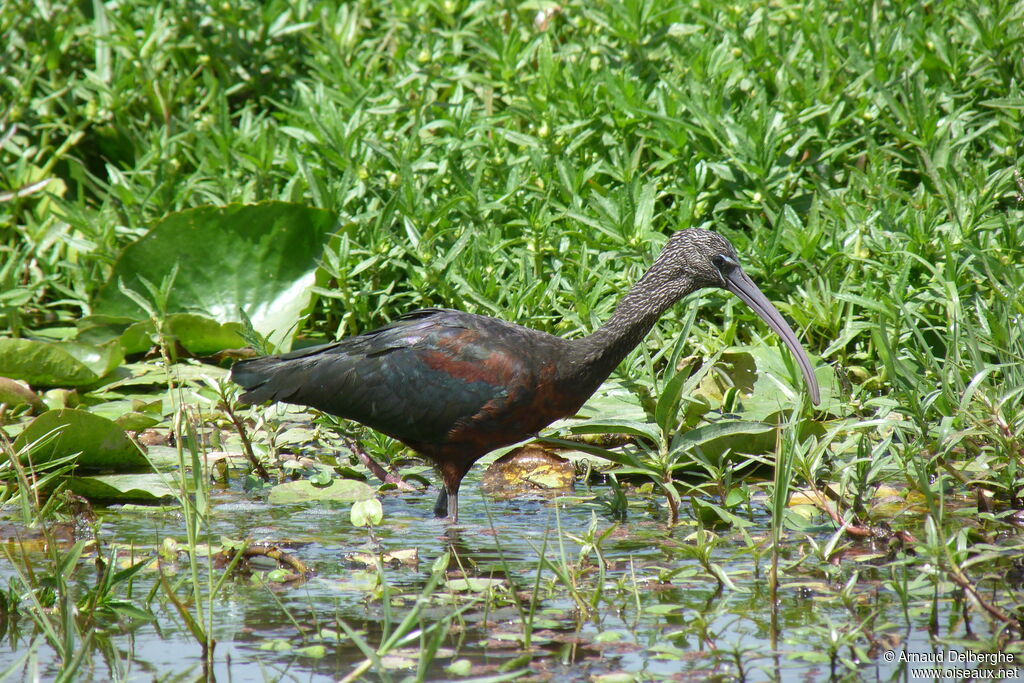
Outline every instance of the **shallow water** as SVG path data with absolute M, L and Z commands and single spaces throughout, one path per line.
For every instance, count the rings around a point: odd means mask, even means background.
M 727 531 L 710 556 L 732 580 L 735 588 L 721 588 L 692 555 L 691 526 L 666 530 L 662 516 L 648 515 L 658 502 L 631 493 L 630 517 L 600 545 L 608 566 L 601 582 L 593 552 L 580 564 L 581 542 L 596 515 L 598 532 L 613 526 L 593 498 L 609 493 L 601 486 L 555 502 L 540 500 L 489 500 L 480 492 L 478 468 L 467 479 L 460 497 L 462 525 L 453 530 L 431 516 L 434 492 L 383 496 L 384 523 L 372 533 L 350 525 L 348 505 L 270 506 L 239 490 L 215 492 L 210 541 L 223 537 L 274 543 L 303 560 L 316 574 L 298 585 L 263 584 L 242 578 L 227 582 L 214 604 L 215 658 L 212 676 L 221 681 L 337 680 L 351 673 L 365 657 L 351 641 L 332 642 L 321 637 L 321 627 L 341 633 L 340 618 L 376 647 L 388 626 L 380 596 L 372 591 L 377 571 L 353 563 L 348 556 L 357 550 L 419 550 L 418 567 L 386 566 L 382 572 L 392 596 L 392 625 L 402 619 L 426 584 L 433 561 L 449 548 L 468 576 L 513 579 L 528 611 L 529 594 L 538 584 L 532 661 L 512 662 L 523 654 L 518 641 L 524 630 L 521 613 L 504 594 L 468 607 L 442 644 L 444 649 L 428 669 L 427 680 L 455 680 L 443 667 L 462 657 L 475 663 L 474 675 L 497 675 L 504 664 L 516 671 L 530 665 L 532 680 L 577 681 L 614 672 L 633 673 L 637 680 L 737 679 L 823 680 L 835 674 L 851 679 L 910 680 L 898 661 L 886 662 L 883 649 L 873 651 L 857 673 L 831 668 L 826 656 L 830 631 L 854 626 L 854 614 L 835 597 L 852 568 L 832 582 L 810 561 L 783 576 L 778 615 L 778 648 L 771 646 L 772 615 L 765 577 L 767 554 L 755 560 L 739 536 Z M 111 633 L 107 657 L 95 653 L 78 680 L 186 680 L 203 675 L 199 646 L 159 591 L 151 605 L 159 621 L 140 625 L 130 633 Z M 873 609 L 896 651 L 930 652 L 927 609 L 912 613 L 909 626 L 895 595 L 883 586 L 890 571 L 862 561 L 855 615 L 864 620 Z M 150 513 L 102 511 L 101 537 L 107 542 L 133 543 L 140 557 L 171 537 L 184 542 L 183 522 L 178 512 Z M 596 609 L 585 615 L 550 566 L 539 567 L 541 552 L 553 566 L 574 566 L 569 573 L 586 602 L 601 590 Z M 464 595 L 452 606 L 449 592 L 441 586 L 424 612 L 421 626 L 428 626 L 469 601 Z M 29 645 L 17 628 L 9 632 L 0 657 L 0 671 L 19 659 Z M 963 630 L 952 602 L 939 603 L 941 636 Z M 410 676 L 418 650 L 413 647 L 390 673 L 392 681 Z M 132 599 L 142 602 L 158 577 L 148 570 L 133 585 Z M 52 678 L 57 669 L 45 644 L 37 649 L 42 680 Z M 790 533 L 787 562 L 792 564 L 803 546 L 800 537 Z M 746 533 L 755 538 L 767 532 L 767 517 L 760 517 Z M 319 658 L 295 652 L 306 645 L 325 646 Z M 12 568 L 0 563 L 0 579 L 5 586 Z M 849 659 L 857 656 L 845 645 L 838 652 Z M 383 680 L 369 671 L 358 680 Z M 19 630 L 28 632 L 32 626 L 24 619 Z M 26 675 L 19 667 L 11 678 Z

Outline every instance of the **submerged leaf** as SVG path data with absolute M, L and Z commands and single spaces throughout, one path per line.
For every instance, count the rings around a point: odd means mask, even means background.
M 506 583 L 503 579 L 479 577 L 467 577 L 463 578 L 448 579 L 445 583 L 446 589 L 456 592 L 472 592 L 476 593 L 498 589 L 505 589 Z
M 534 444 L 530 444 L 513 450 L 504 455 L 489 466 L 482 476 L 482 485 L 489 494 L 508 497 L 526 492 L 547 491 L 563 492 L 574 487 L 575 467 L 570 461 Z
M 362 482 L 349 479 L 333 479 L 328 486 L 318 486 L 307 480 L 292 481 L 277 485 L 270 492 L 268 501 L 271 505 L 323 501 L 333 501 L 346 502 L 366 500 L 374 497 L 374 491 L 372 487 Z

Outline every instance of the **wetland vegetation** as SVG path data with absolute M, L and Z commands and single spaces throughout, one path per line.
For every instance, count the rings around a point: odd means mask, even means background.
M 1024 2 L 671 2 L 287 1 L 208 3 L 8 1 L 0 5 L 0 269 L 0 674 L 14 680 L 342 680 L 405 681 L 914 680 L 938 660 L 956 675 L 1020 678 L 1024 621 L 1024 182 L 1022 171 Z M 293 349 L 370 329 L 418 307 L 442 306 L 483 313 L 569 337 L 595 330 L 676 229 L 712 228 L 736 245 L 744 268 L 791 323 L 815 363 L 822 404 L 808 403 L 799 370 L 777 338 L 734 296 L 705 290 L 673 307 L 575 419 L 555 423 L 542 438 L 574 467 L 575 487 L 528 473 L 537 492 L 505 495 L 479 483 L 495 452 L 466 479 L 455 529 L 431 517 L 436 475 L 400 444 L 360 426 L 291 407 L 242 405 L 226 369 L 246 353 Z M 378 483 L 351 452 L 353 438 L 419 488 L 409 493 Z

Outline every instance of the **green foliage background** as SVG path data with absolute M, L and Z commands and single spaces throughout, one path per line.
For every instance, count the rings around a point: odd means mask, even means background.
M 1022 211 L 1015 171 L 1020 165 L 1022 4 L 1013 2 L 841 3 L 688 2 L 536 3 L 439 2 L 39 3 L 14 0 L 2 10 L 0 191 L 1 304 L 9 334 L 53 336 L 86 312 L 120 249 L 168 213 L 206 204 L 282 199 L 327 209 L 340 217 L 344 234 L 324 255 L 322 299 L 303 332 L 327 337 L 358 331 L 420 305 L 445 305 L 494 314 L 565 335 L 594 328 L 673 229 L 712 226 L 737 243 L 747 268 L 795 323 L 812 351 L 836 366 L 860 408 L 907 411 L 930 438 L 943 439 L 930 425 L 964 419 L 972 400 L 981 402 L 966 428 L 995 419 L 1004 437 L 1019 440 L 1021 413 L 1009 400 L 1021 390 Z M 692 344 L 699 353 L 756 333 L 748 311 L 721 297 L 709 296 Z M 648 344 L 663 347 L 679 312 L 664 321 Z

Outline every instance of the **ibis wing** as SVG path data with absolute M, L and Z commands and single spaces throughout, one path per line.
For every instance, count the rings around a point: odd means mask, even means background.
M 243 361 L 232 367 L 232 379 L 248 390 L 241 398 L 251 404 L 269 400 L 310 406 L 364 424 L 410 444 L 441 443 L 454 427 L 503 402 L 512 388 L 528 380 L 529 371 L 516 352 L 516 344 L 503 333 L 505 326 L 481 329 L 475 316 L 439 308 L 412 313 L 383 328 L 334 343 L 281 355 Z

